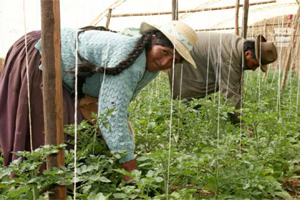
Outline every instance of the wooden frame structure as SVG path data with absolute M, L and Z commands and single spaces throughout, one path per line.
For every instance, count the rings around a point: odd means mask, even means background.
M 63 118 L 62 91 L 61 64 L 60 33 L 60 13 L 59 0 L 41 0 L 42 28 L 42 48 L 44 53 L 42 57 L 43 69 L 43 80 L 44 110 L 45 140 L 46 144 L 57 145 L 64 142 L 63 131 Z M 172 20 L 178 20 L 178 13 L 213 11 L 228 9 L 236 9 L 236 17 L 238 19 L 239 8 L 243 6 L 244 12 L 242 35 L 245 39 L 247 35 L 247 23 L 249 6 L 267 4 L 272 3 L 276 3 L 276 0 L 252 3 L 249 4 L 249 0 L 244 0 L 244 4 L 240 5 L 238 0 L 237 1 L 235 6 L 230 6 L 179 11 L 178 6 L 178 0 L 172 0 L 172 12 L 133 13 L 129 14 L 112 15 L 112 9 L 108 9 L 108 19 L 106 25 L 107 29 L 109 25 L 111 17 L 147 16 L 152 15 L 163 15 L 172 14 Z M 62 149 L 57 155 L 53 155 L 48 158 L 49 163 L 47 168 L 58 167 L 64 165 L 64 152 Z M 286 80 L 287 73 L 290 68 L 291 48 L 294 47 L 295 43 L 294 39 L 296 30 L 298 30 L 298 23 L 295 23 L 289 51 L 289 55 L 286 62 L 286 66 L 282 83 L 282 89 L 284 89 Z M 50 196 L 51 199 L 66 199 L 66 188 L 62 186 L 58 186 Z M 235 28 L 235 33 L 239 34 L 238 20 L 236 18 Z M 220 29 L 213 29 L 216 30 L 225 30 L 234 29 L 234 28 L 224 28 Z M 300 7 L 298 8 L 296 19 L 299 18 Z M 201 29 L 204 30 L 213 30 L 211 29 Z
M 42 76 L 43 80 L 43 94 L 44 116 L 45 138 L 45 143 L 49 145 L 57 145 L 64 143 L 63 122 L 63 112 L 62 89 L 61 60 L 60 35 L 60 0 L 41 0 L 42 37 L 41 35 L 43 54 L 42 58 L 43 70 Z M 64 158 L 64 151 L 62 148 L 59 152 L 48 157 L 47 168 L 57 167 L 65 165 Z M 50 199 L 66 199 L 66 186 L 57 186 L 49 192 Z
M 110 16 L 115 18 L 118 17 L 126 17 L 139 16 L 143 16 L 160 15 L 170 15 L 173 13 L 170 11 L 162 11 L 164 12 L 159 12 L 141 13 L 132 13 L 118 14 L 112 15 Z M 232 5 L 232 6 L 219 7 L 215 7 L 198 9 L 186 10 L 181 10 L 177 12 L 179 13 L 191 13 L 198 12 L 213 11 L 231 9 L 235 9 L 236 7 L 236 5 Z M 273 3 L 276 3 L 276 0 L 270 0 L 272 1 L 267 1 L 251 3 L 250 2 L 249 6 L 261 5 Z M 240 4 L 239 7 L 243 7 L 243 4 Z

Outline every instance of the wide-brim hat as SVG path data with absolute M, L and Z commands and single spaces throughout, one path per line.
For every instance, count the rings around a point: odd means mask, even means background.
M 195 62 L 190 53 L 193 47 L 197 40 L 197 36 L 196 33 L 191 27 L 184 23 L 179 21 L 172 21 L 168 23 L 161 25 L 156 25 L 150 24 L 146 22 L 142 22 L 141 26 L 140 27 L 140 33 L 143 34 L 150 31 L 158 30 L 164 34 L 170 41 L 173 45 L 176 51 L 182 56 L 185 61 L 189 63 L 196 68 L 196 66 Z
M 260 63 L 260 67 L 263 72 L 266 72 L 267 70 L 267 65 L 277 60 L 277 50 L 273 42 L 267 42 L 267 40 L 262 35 L 258 35 L 255 41 L 255 54 L 256 58 Z

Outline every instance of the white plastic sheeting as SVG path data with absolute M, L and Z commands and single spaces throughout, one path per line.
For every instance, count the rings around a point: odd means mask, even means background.
M 26 21 L 26 28 L 28 31 L 40 29 L 41 16 L 40 9 L 40 0 L 31 0 L 25 1 L 25 10 L 23 8 L 23 0 L 0 0 L 0 57 L 4 57 L 11 44 L 17 39 L 24 34 L 24 20 L 23 13 L 25 11 Z M 77 28 L 91 24 L 98 16 L 118 0 L 60 0 L 61 6 L 61 27 L 72 27 Z M 192 26 L 195 29 L 204 29 L 220 27 L 234 27 L 235 21 L 235 9 L 209 11 L 193 13 L 183 13 L 179 14 L 180 19 Z M 250 7 L 249 12 L 248 25 L 264 19 L 279 15 L 290 14 L 294 14 L 298 7 L 296 0 L 277 0 L 276 3 L 258 5 Z M 146 13 L 171 11 L 172 5 L 172 0 L 121 0 L 125 1 L 114 8 L 111 14 L 138 13 Z M 114 30 L 120 31 L 128 27 L 138 27 L 142 21 L 146 21 L 154 23 L 159 23 L 171 20 L 171 15 L 158 15 L 154 16 L 133 16 L 127 17 L 111 18 L 110 23 L 110 28 Z M 187 10 L 231 6 L 235 6 L 236 0 L 179 0 L 179 10 Z M 97 25 L 105 26 L 106 22 L 105 12 L 101 20 Z M 240 19 L 239 24 L 242 24 L 243 7 L 240 7 Z M 249 0 L 250 4 L 258 2 L 268 1 L 270 0 Z M 240 4 L 243 4 L 244 0 L 240 0 Z

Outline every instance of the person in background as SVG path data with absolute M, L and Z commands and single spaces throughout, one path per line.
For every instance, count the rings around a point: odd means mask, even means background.
M 174 87 L 173 98 L 192 100 L 194 98 L 196 99 L 205 97 L 207 95 L 220 91 L 224 97 L 230 100 L 232 106 L 239 110 L 241 106 L 243 71 L 246 70 L 255 70 L 259 67 L 263 72 L 267 72 L 267 65 L 276 61 L 277 57 L 277 51 L 275 45 L 271 42 L 267 42 L 265 38 L 261 35 L 257 36 L 255 40 L 246 40 L 239 36 L 231 34 L 225 33 L 197 32 L 198 41 L 191 52 L 192 57 L 196 63 L 197 68 L 195 68 L 191 65 L 187 64 L 183 64 L 183 68 L 176 66 L 174 72 L 174 83 L 173 81 L 172 70 L 168 71 L 170 87 Z M 229 115 L 233 123 L 238 123 L 240 120 L 237 113 Z
M 134 154 L 135 146 L 134 139 L 130 132 L 130 128 L 127 121 L 128 117 L 127 109 L 130 103 L 145 86 L 158 75 L 159 71 L 171 68 L 174 60 L 176 64 L 186 61 L 195 67 L 195 63 L 189 52 L 197 39 L 196 34 L 192 28 L 180 21 L 172 21 L 161 25 L 154 25 L 144 22 L 140 25 L 140 35 L 132 37 L 119 34 L 97 27 L 85 27 L 78 32 L 74 29 L 61 29 L 61 61 L 63 84 L 63 124 L 70 124 L 74 123 L 74 74 L 76 52 L 79 58 L 78 71 L 78 95 L 81 107 L 78 117 L 78 123 L 85 118 L 90 119 L 91 111 L 97 109 L 99 114 L 105 114 L 108 109 L 113 109 L 113 116 L 108 117 L 111 129 L 100 126 L 101 133 L 110 150 L 114 152 L 125 151 L 125 156 L 120 159 L 121 166 L 129 172 L 137 168 Z M 30 139 L 29 126 L 32 126 L 33 144 L 34 149 L 44 145 L 44 123 L 43 118 L 42 71 L 41 58 L 42 53 L 41 44 L 41 31 L 35 31 L 27 34 L 27 41 L 31 112 L 31 124 L 29 124 L 28 93 L 27 89 L 25 40 L 24 36 L 14 43 L 8 52 L 6 58 L 0 78 L 0 145 L 2 149 L 4 158 L 4 165 L 8 165 L 12 161 L 18 157 L 11 152 L 30 150 Z M 75 39 L 78 33 L 78 51 L 75 50 Z M 126 181 L 131 178 L 124 176 Z

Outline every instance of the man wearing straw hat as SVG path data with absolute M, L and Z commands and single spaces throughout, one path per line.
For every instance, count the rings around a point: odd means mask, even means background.
M 172 72 L 169 71 L 170 86 L 174 85 L 173 99 L 185 99 L 190 100 L 194 98 L 202 98 L 209 94 L 220 91 L 225 97 L 231 101 L 232 105 L 237 109 L 241 108 L 242 84 L 243 70 L 256 70 L 259 66 L 263 72 L 267 72 L 267 65 L 277 60 L 277 51 L 275 45 L 271 42 L 267 42 L 265 38 L 261 35 L 257 36 L 256 40 L 246 40 L 239 36 L 227 33 L 197 32 L 198 41 L 191 52 L 192 56 L 197 66 L 196 70 L 193 66 L 186 64 L 182 67 L 176 67 L 174 70 L 174 80 L 172 80 Z M 231 117 L 233 122 L 239 122 L 235 115 Z

